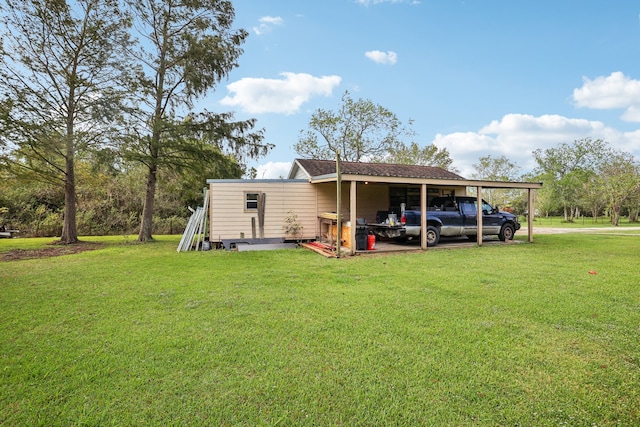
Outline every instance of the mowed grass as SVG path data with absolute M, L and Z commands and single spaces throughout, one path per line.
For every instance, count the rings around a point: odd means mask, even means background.
M 623 231 L 627 228 L 636 228 L 640 227 L 640 222 L 630 222 L 628 217 L 621 217 L 618 226 L 613 227 L 609 216 L 602 216 L 595 219 L 592 217 L 579 217 L 570 222 L 564 220 L 564 217 L 560 216 L 548 216 L 550 217 L 536 216 L 533 221 L 534 227 L 570 228 L 594 228 L 596 229 L 605 228 L 611 231 Z M 527 220 L 526 216 L 520 216 L 519 219 L 523 225 L 527 225 Z
M 0 262 L 0 425 L 247 425 L 314 425 L 331 426 L 418 425 L 627 426 L 640 424 L 640 237 L 566 234 L 536 236 L 533 244 L 511 244 L 402 254 L 326 259 L 305 249 L 232 253 L 223 251 L 175 253 L 179 237 L 160 237 L 156 243 L 138 245 L 119 238 L 86 238 L 106 243 L 103 249 L 55 258 Z M 0 240 L 0 252 L 19 245 L 43 245 L 45 240 Z

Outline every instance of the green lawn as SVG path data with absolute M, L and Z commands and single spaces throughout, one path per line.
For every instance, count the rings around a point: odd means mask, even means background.
M 568 228 L 609 228 L 612 226 L 609 216 L 603 216 L 596 219 L 589 217 L 583 217 L 577 218 L 570 222 L 564 220 L 564 217 L 558 216 L 552 216 L 548 217 L 534 217 L 534 226 L 545 227 Z M 617 228 L 622 229 L 630 227 L 640 227 L 640 223 L 636 222 L 630 222 L 628 217 L 621 217 Z M 527 225 L 527 218 L 524 216 L 520 216 L 519 219 L 523 225 Z
M 635 236 L 537 235 L 533 244 L 490 245 L 460 249 L 328 259 L 302 249 L 265 252 L 175 252 L 180 237 L 160 237 L 156 243 L 140 245 L 120 238 L 86 238 L 105 243 L 102 249 L 54 258 L 0 262 L 0 425 L 164 425 L 263 425 L 356 426 L 409 425 L 631 426 L 640 424 L 640 237 Z M 21 246 L 39 247 L 50 240 L 0 239 L 0 253 Z

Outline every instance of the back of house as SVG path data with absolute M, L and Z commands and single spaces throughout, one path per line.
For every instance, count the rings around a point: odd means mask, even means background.
M 224 239 L 277 238 L 288 240 L 311 239 L 315 238 L 317 217 L 316 208 L 317 201 L 315 188 L 308 180 L 296 179 L 274 179 L 252 180 L 239 179 L 223 180 L 208 180 L 210 192 L 210 241 L 219 242 Z M 296 221 L 301 228 L 298 235 L 287 235 L 287 219 Z

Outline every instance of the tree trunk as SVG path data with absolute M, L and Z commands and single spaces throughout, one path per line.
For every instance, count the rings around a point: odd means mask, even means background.
M 611 224 L 614 226 L 618 226 L 619 224 L 619 215 L 615 212 L 613 212 L 611 218 Z
M 67 175 L 65 181 L 65 200 L 64 223 L 61 238 L 61 242 L 67 244 L 77 243 L 79 240 L 77 235 L 76 220 L 76 203 L 75 180 L 73 166 L 71 164 L 71 171 L 67 170 Z M 67 165 L 67 169 L 69 169 L 69 165 Z
M 75 176 L 75 152 L 74 129 L 74 118 L 73 113 L 75 109 L 73 101 L 74 97 L 74 88 L 71 86 L 69 98 L 70 99 L 69 112 L 67 116 L 65 143 L 65 179 L 64 183 L 65 199 L 65 209 L 62 233 L 61 236 L 61 242 L 65 244 L 70 244 L 78 242 L 76 223 L 76 199 Z
M 146 193 L 142 216 L 141 226 L 139 232 L 138 241 L 142 242 L 152 240 L 152 226 L 154 203 L 157 177 L 156 179 L 157 166 L 149 166 L 148 170 L 146 186 Z
M 167 32 L 167 26 L 165 25 L 162 31 L 162 46 L 156 78 L 155 97 L 155 107 L 152 119 L 152 134 L 149 143 L 149 154 L 152 160 L 148 164 L 148 168 L 146 186 L 146 193 L 138 241 L 143 242 L 153 240 L 152 233 L 152 225 L 157 177 L 158 161 L 160 153 L 159 149 L 162 135 L 163 119 L 164 81 L 167 68 L 165 57 L 168 49 Z
M 611 224 L 614 226 L 618 226 L 619 224 L 620 212 L 620 208 L 616 206 L 613 206 L 611 210 Z

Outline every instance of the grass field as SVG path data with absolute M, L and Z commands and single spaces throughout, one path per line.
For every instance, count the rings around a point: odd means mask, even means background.
M 161 237 L 151 244 L 136 244 L 122 238 L 86 238 L 104 245 L 96 250 L 56 257 L 0 262 L 0 425 L 125 425 L 216 425 L 411 426 L 420 425 L 621 426 L 640 425 L 640 236 L 563 234 L 535 236 L 535 243 L 329 259 L 303 249 L 263 252 L 205 252 L 175 253 L 179 237 Z M 0 239 L 0 254 L 19 248 L 39 249 L 51 239 Z
M 566 228 L 608 228 L 612 227 L 610 219 L 608 216 L 603 216 L 598 218 L 588 217 L 580 217 L 575 219 L 571 222 L 564 220 L 564 217 L 554 216 L 550 216 L 548 217 L 535 217 L 534 222 L 534 226 L 543 227 Z M 640 227 L 640 223 L 636 222 L 630 222 L 627 216 L 620 218 L 618 226 L 613 229 L 622 229 L 632 227 Z M 519 219 L 522 224 L 526 224 L 527 220 L 526 216 L 520 216 Z

